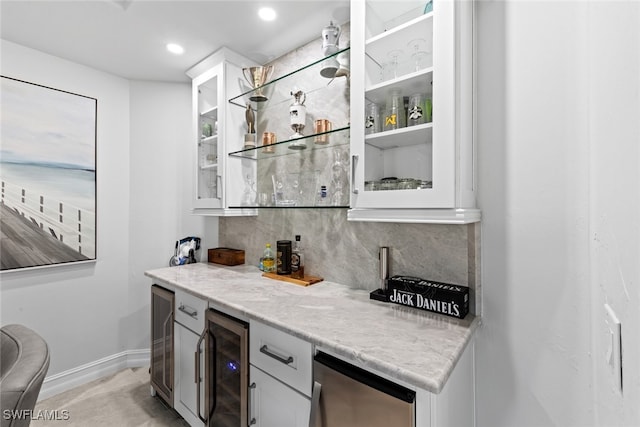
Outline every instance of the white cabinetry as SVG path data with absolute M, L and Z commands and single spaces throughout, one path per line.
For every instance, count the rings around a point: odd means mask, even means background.
M 310 402 L 309 398 L 303 395 L 255 367 L 250 365 L 250 377 L 252 381 L 250 391 L 250 422 L 255 420 L 253 425 L 257 427 L 309 427 Z
M 417 389 L 416 414 L 416 427 L 475 427 L 475 374 L 474 370 L 475 350 L 474 340 L 472 340 L 464 351 L 440 393 L 434 394 L 423 390 Z
M 195 214 L 222 216 L 256 215 L 256 211 L 249 209 L 229 209 L 228 206 L 240 206 L 243 195 L 255 179 L 255 164 L 245 159 L 230 157 L 226 154 L 243 148 L 242 135 L 247 132 L 244 111 L 236 107 L 230 108 L 227 100 L 230 94 L 244 91 L 242 68 L 254 65 L 251 61 L 226 48 L 222 48 L 186 72 L 192 79 L 193 125 L 193 163 L 194 167 L 193 182 L 193 210 Z
M 175 367 L 174 408 L 192 427 L 205 425 L 198 416 L 198 407 L 197 402 L 198 388 L 200 388 L 200 408 L 204 408 L 204 401 L 205 391 L 203 378 L 196 378 L 196 362 L 201 367 L 205 367 L 205 346 L 203 332 L 205 325 L 205 315 L 207 307 L 207 302 L 180 290 L 176 290 L 175 297 L 176 314 L 175 319 L 175 339 L 174 343 L 175 353 Z M 198 371 L 203 373 L 204 369 Z
M 252 321 L 250 327 L 250 397 L 249 420 L 254 422 L 255 426 L 266 427 L 280 427 L 285 426 L 296 427 L 309 425 L 311 388 L 312 378 L 312 347 L 310 343 L 256 321 Z
M 350 220 L 405 222 L 465 223 L 478 221 L 481 215 L 475 207 L 474 159 L 472 111 L 472 2 L 435 1 L 432 11 L 425 11 L 425 1 L 367 0 L 352 0 L 351 5 L 351 70 L 353 76 L 364 76 L 351 81 L 351 148 L 352 160 L 351 209 L 347 215 Z M 380 125 L 379 131 L 371 133 L 364 131 L 372 120 Z M 376 104 L 380 115 L 370 113 L 371 104 Z M 394 93 L 399 105 L 398 111 L 392 110 Z

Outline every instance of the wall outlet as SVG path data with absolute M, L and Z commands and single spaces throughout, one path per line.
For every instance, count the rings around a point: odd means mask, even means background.
M 605 360 L 614 380 L 614 385 L 622 394 L 622 354 L 621 331 L 621 323 L 613 310 L 607 303 L 604 304 L 605 312 L 605 329 L 606 339 L 605 343 L 606 349 Z

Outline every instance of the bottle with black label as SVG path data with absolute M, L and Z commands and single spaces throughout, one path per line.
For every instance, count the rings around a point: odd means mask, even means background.
M 291 258 L 291 277 L 300 279 L 304 278 L 304 260 L 303 253 L 300 241 L 301 237 L 300 235 L 295 235 L 295 242 L 293 246 Z

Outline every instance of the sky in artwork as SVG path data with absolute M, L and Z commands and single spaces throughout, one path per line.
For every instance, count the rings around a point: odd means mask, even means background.
M 95 171 L 96 100 L 90 98 L 3 77 L 0 88 L 0 162 L 29 163 L 48 165 L 66 165 Z

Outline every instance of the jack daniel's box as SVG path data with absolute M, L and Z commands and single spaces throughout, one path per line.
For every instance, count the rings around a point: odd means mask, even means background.
M 404 276 L 393 276 L 388 281 L 387 299 L 391 302 L 459 318 L 463 318 L 467 315 L 469 308 L 469 288 L 465 286 L 444 283 L 426 280 L 414 277 Z

